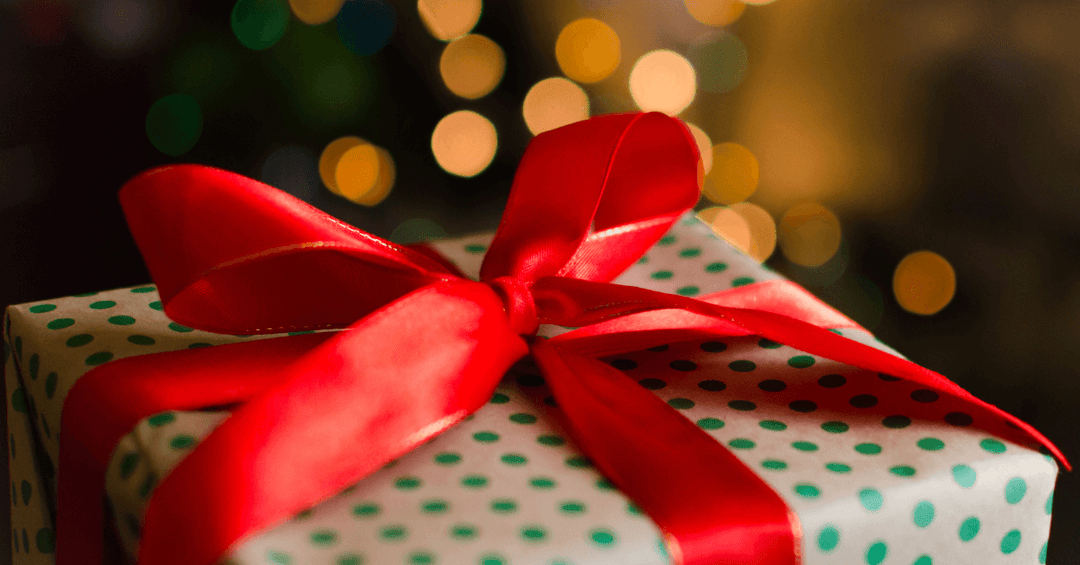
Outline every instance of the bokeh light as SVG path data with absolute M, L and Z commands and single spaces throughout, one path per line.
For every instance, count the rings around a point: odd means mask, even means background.
M 273 186 L 307 202 L 313 202 L 319 184 L 318 165 L 316 156 L 307 148 L 297 145 L 286 145 L 275 150 L 267 156 L 260 170 L 259 180 L 264 183 Z
M 702 162 L 704 173 L 708 174 L 711 170 L 713 159 L 712 142 L 708 135 L 700 128 L 694 124 L 686 123 L 693 136 L 697 146 Z
M 777 226 L 771 215 L 764 209 L 754 204 L 746 202 L 733 204 L 730 209 L 741 216 L 747 223 L 751 239 L 747 252 L 754 260 L 760 263 L 768 259 L 774 251 L 777 243 Z
M 351 147 L 341 155 L 334 172 L 335 180 L 340 195 L 353 202 L 367 206 L 374 206 L 383 201 L 389 194 L 396 177 L 396 170 L 389 152 L 370 143 L 365 143 Z
M 95 3 L 87 3 L 82 6 L 83 16 L 80 21 L 81 31 L 85 38 L 107 56 L 125 56 L 137 53 L 141 50 L 159 33 L 164 22 L 163 6 L 160 2 L 144 0 L 105 0 Z
M 202 111 L 195 99 L 185 94 L 171 94 L 160 99 L 151 106 L 147 114 L 145 128 L 150 141 L 160 152 L 173 156 L 179 156 L 191 150 L 200 138 L 203 127 Z
M 320 25 L 334 19 L 344 5 L 345 0 L 289 0 L 289 4 L 294 15 L 301 21 L 306 24 L 313 25 Z
M 824 264 L 838 251 L 841 239 L 841 230 L 839 220 L 835 214 L 823 206 L 815 202 L 805 202 L 792 207 L 784 214 L 779 223 L 779 244 L 785 256 L 793 263 L 807 267 L 815 267 Z
M 386 0 L 347 0 L 337 15 L 336 22 L 339 39 L 350 51 L 360 55 L 371 55 L 377 53 L 388 44 L 396 28 L 396 11 Z
M 915 314 L 932 315 L 943 309 L 953 299 L 956 289 L 956 276 L 952 265 L 940 255 L 931 251 L 919 251 L 910 254 L 903 258 L 896 268 L 893 279 L 893 291 L 899 304 L 906 310 Z
M 238 40 L 245 46 L 254 50 L 260 50 L 268 48 L 276 43 L 285 33 L 290 16 L 288 5 L 285 0 L 237 0 L 231 13 L 231 27 Z
M 711 222 L 711 227 L 717 235 L 745 254 L 749 255 L 753 244 L 753 237 L 750 225 L 742 215 L 727 207 L 717 207 Z
M 572 22 L 563 28 L 557 39 L 555 49 L 557 61 L 563 73 L 568 77 L 578 82 L 589 83 L 597 82 L 606 78 L 617 68 L 621 60 L 620 38 L 613 29 L 602 21 L 590 18 L 582 18 Z
M 732 142 L 725 142 L 712 147 L 712 167 L 704 182 L 703 195 L 711 201 L 721 204 L 733 204 L 747 199 L 757 188 L 759 180 L 759 164 L 753 153 L 742 145 Z
M 432 134 L 431 146 L 435 159 L 444 170 L 457 176 L 472 177 L 486 169 L 493 159 L 497 148 L 497 134 L 494 125 L 486 118 L 472 111 L 462 110 L 447 115 L 437 124 Z
M 444 41 L 449 41 L 466 34 L 470 32 L 478 22 L 482 9 L 481 0 L 419 0 L 417 6 L 421 20 L 430 33 L 437 39 Z
M 503 51 L 493 40 L 481 35 L 471 33 L 453 41 L 444 48 L 439 65 L 441 75 L 448 89 L 456 95 L 468 99 L 477 99 L 491 92 L 501 82 L 505 69 L 505 56 Z
M 680 54 L 667 50 L 657 50 L 647 53 L 638 59 L 630 73 L 629 88 L 634 101 L 642 111 L 659 111 L 673 116 L 678 114 L 692 102 L 696 93 L 696 77 L 694 68 L 689 61 Z
M 770 4 L 776 0 L 743 0 L 746 4 L 751 5 L 763 5 Z
M 424 218 L 413 218 L 401 222 L 391 233 L 389 239 L 396 243 L 407 245 L 432 240 L 446 238 L 447 234 L 443 227 L 431 220 Z
M 684 0 L 687 11 L 697 20 L 704 24 L 712 26 L 722 26 L 730 24 L 737 20 L 745 10 L 746 4 L 739 0 Z
M 534 135 L 589 118 L 589 105 L 588 96 L 580 86 L 565 78 L 554 77 L 538 81 L 526 94 L 523 104 L 523 115 L 528 128 Z
M 694 67 L 698 72 L 697 76 L 699 89 L 708 92 L 721 93 L 731 91 L 741 83 L 747 74 L 748 64 L 747 49 L 741 40 L 734 35 L 725 32 L 713 41 L 695 47 L 689 52 L 689 57 Z
M 323 149 L 318 162 L 318 170 L 320 178 L 327 189 L 335 194 L 342 195 L 336 180 L 336 172 L 338 164 L 344 154 L 352 148 L 367 144 L 368 142 L 356 136 L 346 136 L 334 140 Z

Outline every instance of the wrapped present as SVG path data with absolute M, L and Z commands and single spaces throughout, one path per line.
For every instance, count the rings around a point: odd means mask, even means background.
M 15 563 L 88 563 L 100 558 L 104 489 L 122 544 L 143 563 L 481 563 L 899 563 L 1044 563 L 1056 471 L 1055 448 L 1030 427 L 967 394 L 944 378 L 909 362 L 851 321 L 730 247 L 685 211 L 697 199 L 695 144 L 679 122 L 649 113 L 596 119 L 537 136 L 523 160 L 499 233 L 406 250 L 350 228 L 256 182 L 220 171 L 183 165 L 149 172 L 128 183 L 121 200 L 157 284 L 9 307 L 5 321 Z

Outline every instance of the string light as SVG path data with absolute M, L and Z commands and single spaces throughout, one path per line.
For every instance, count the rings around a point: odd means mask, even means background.
M 260 50 L 268 48 L 276 43 L 285 33 L 289 19 L 289 8 L 285 0 L 238 0 L 234 5 L 230 18 L 231 28 L 238 39 L 244 46 L 254 50 Z
M 730 208 L 724 207 L 718 207 L 710 226 L 716 234 L 745 254 L 750 255 L 753 242 L 753 238 L 750 225 L 743 216 Z
M 621 60 L 620 38 L 613 29 L 602 21 L 590 18 L 581 18 L 564 27 L 557 38 L 555 51 L 557 61 L 563 73 L 568 77 L 578 82 L 593 83 L 607 78 L 618 66 Z
M 893 291 L 899 304 L 906 310 L 915 314 L 930 315 L 937 313 L 950 303 L 956 291 L 956 277 L 954 269 L 946 259 L 936 253 L 929 251 L 919 251 L 908 255 L 898 264 L 893 279 Z
M 711 201 L 722 204 L 733 204 L 747 199 L 757 188 L 759 180 L 759 164 L 753 153 L 743 146 L 733 142 L 725 142 L 712 147 L 712 169 L 705 179 L 703 189 L 704 196 Z
M 319 159 L 318 166 L 319 176 L 324 184 L 331 192 L 356 203 L 368 206 L 376 205 L 386 198 L 392 188 L 396 175 L 396 169 L 391 155 L 385 150 L 356 136 L 346 136 L 333 141 L 325 147 Z
M 472 177 L 486 169 L 493 159 L 497 148 L 497 134 L 494 125 L 486 118 L 472 111 L 462 110 L 447 115 L 437 124 L 432 134 L 432 152 L 439 165 L 447 172 L 461 177 Z
M 694 124 L 686 123 L 694 138 L 702 161 L 704 175 L 711 171 L 713 160 L 712 142 L 706 133 L 700 128 Z
M 526 94 L 523 104 L 523 115 L 528 128 L 534 135 L 589 118 L 589 103 L 587 95 L 581 87 L 566 78 L 554 77 L 539 81 Z
M 684 0 L 687 11 L 697 20 L 704 24 L 712 26 L 723 26 L 731 24 L 739 18 L 745 10 L 746 4 L 739 0 Z
M 778 229 L 780 246 L 785 256 L 793 263 L 807 267 L 816 267 L 822 265 L 835 255 L 840 246 L 841 232 L 839 221 L 835 214 L 816 202 L 806 202 L 790 208 L 780 220 Z
M 777 230 L 776 223 L 768 212 L 759 206 L 746 202 L 741 202 L 733 205 L 729 208 L 742 217 L 747 222 L 751 240 L 747 252 L 755 261 L 762 263 L 770 257 L 775 249 L 777 241 Z
M 477 25 L 482 9 L 481 0 L 419 0 L 417 6 L 421 20 L 431 35 L 437 39 L 444 41 L 449 41 L 469 33 Z
M 151 39 L 159 34 L 165 19 L 164 8 L 160 3 L 135 0 L 105 0 L 86 8 L 86 17 L 80 22 L 84 36 L 93 44 L 110 56 L 127 56 L 137 52 L 148 44 Z
M 696 93 L 696 76 L 694 68 L 686 58 L 679 54 L 668 50 L 656 50 L 645 54 L 635 63 L 630 73 L 629 84 L 630 93 L 638 107 L 644 111 L 659 111 L 673 116 L 678 114 L 692 102 Z
M 483 35 L 471 34 L 452 41 L 445 48 L 440 59 L 440 73 L 448 89 L 456 95 L 468 99 L 477 99 L 491 92 L 501 81 L 505 68 L 505 56 L 503 50 L 493 41 Z
M 289 0 L 289 4 L 294 15 L 302 22 L 309 25 L 320 25 L 334 19 L 344 5 L 345 0 Z
M 336 178 L 337 166 L 343 156 L 348 150 L 368 143 L 368 142 L 356 136 L 346 136 L 334 140 L 325 147 L 319 158 L 318 169 L 320 178 L 325 186 L 334 194 L 341 195 Z
M 179 156 L 191 150 L 200 138 L 203 126 L 202 111 L 195 99 L 185 94 L 171 94 L 160 99 L 151 106 L 146 116 L 145 130 L 152 145 L 163 153 L 173 156 Z

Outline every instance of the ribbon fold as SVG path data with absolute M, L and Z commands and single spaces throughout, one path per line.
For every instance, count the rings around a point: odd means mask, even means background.
M 608 283 L 652 246 L 698 198 L 702 171 L 694 140 L 680 121 L 655 113 L 598 117 L 536 136 L 522 159 L 504 217 L 476 282 L 464 279 L 442 261 L 366 234 L 272 188 L 231 173 L 193 165 L 168 166 L 139 175 L 120 191 L 125 213 L 171 319 L 192 327 L 226 334 L 261 334 L 335 328 L 341 331 L 268 339 L 216 347 L 126 358 L 94 368 L 76 383 L 65 402 L 59 476 L 58 565 L 101 563 L 103 470 L 117 441 L 140 419 L 162 411 L 233 405 L 232 414 L 169 473 L 150 498 L 138 554 L 140 565 L 211 565 L 241 538 L 275 525 L 333 495 L 463 419 L 487 402 L 506 370 L 530 353 L 552 390 L 573 439 L 605 475 L 639 505 L 663 531 L 676 562 L 687 564 L 799 564 L 800 523 L 778 494 L 721 445 L 636 382 L 595 358 L 703 336 L 759 335 L 829 359 L 904 378 L 963 400 L 990 422 L 1007 423 L 994 433 L 1061 453 L 1030 426 L 978 400 L 935 372 L 823 329 L 855 325 L 790 282 L 761 283 L 698 300 Z M 534 337 L 539 323 L 582 328 L 547 341 Z

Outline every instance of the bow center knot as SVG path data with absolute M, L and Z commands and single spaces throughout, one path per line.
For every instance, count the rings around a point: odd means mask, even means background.
M 521 336 L 534 336 L 539 326 L 537 310 L 533 295 L 527 283 L 515 277 L 505 276 L 500 276 L 490 282 L 491 287 L 499 293 L 503 300 L 505 310 L 509 318 L 511 327 Z

